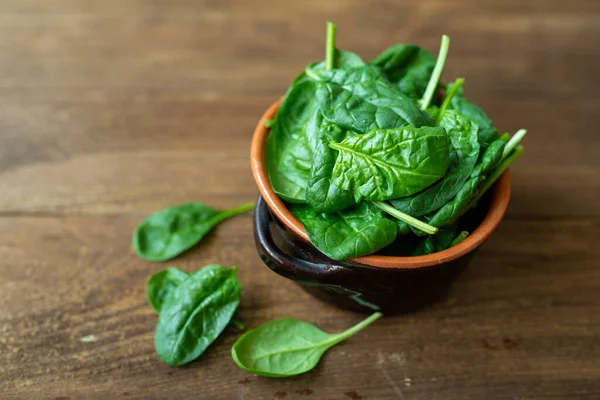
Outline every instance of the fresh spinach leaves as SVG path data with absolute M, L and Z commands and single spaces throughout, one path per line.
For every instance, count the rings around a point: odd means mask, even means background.
M 482 148 L 484 149 L 494 141 L 498 139 L 499 135 L 497 130 L 490 119 L 482 109 L 467 99 L 464 95 L 463 89 L 461 88 L 452 99 L 451 103 L 451 107 L 477 124 L 478 128 L 478 132 L 479 142 Z M 449 89 L 450 91 L 453 85 L 449 85 Z
M 177 206 L 166 208 L 147 217 L 137 228 L 134 232 L 132 240 L 133 249 L 139 257 L 148 261 L 166 261 L 175 257 L 197 244 L 214 227 L 221 222 L 236 215 L 249 211 L 255 206 L 252 202 L 227 210 L 217 210 L 200 203 L 186 203 Z
M 387 49 L 377 57 L 368 63 L 377 67 L 381 70 L 388 80 L 395 84 L 403 94 L 415 100 L 420 99 L 423 95 L 427 86 L 430 77 L 433 71 L 436 59 L 431 53 L 417 46 L 409 44 L 397 44 Z
M 458 78 L 447 87 L 440 80 L 451 40 L 444 35 L 436 58 L 426 50 L 412 44 L 401 44 L 390 47 L 366 65 L 358 55 L 335 48 L 336 26 L 328 22 L 325 61 L 310 63 L 294 82 L 274 123 L 268 155 L 269 172 L 273 187 L 304 226 L 313 245 L 330 258 L 339 259 L 370 254 L 382 250 L 387 254 L 426 254 L 446 248 L 460 238 L 460 218 L 489 187 L 488 178 L 498 175 L 501 161 L 503 167 L 523 150 L 518 145 L 525 132 L 521 130 L 510 139 L 500 135 L 483 110 L 464 97 L 464 78 Z M 301 91 L 295 95 L 305 100 L 295 102 L 297 108 L 287 109 L 295 88 Z M 277 129 L 277 119 L 291 121 L 289 126 Z M 403 251 L 392 251 L 387 246 L 401 246 Z
M 232 349 L 232 357 L 235 363 L 242 369 L 256 375 L 271 377 L 288 377 L 306 373 L 315 367 L 322 356 L 327 350 L 345 340 L 366 327 L 382 316 L 378 311 L 350 329 L 338 334 L 328 334 L 311 324 L 296 319 L 286 318 L 269 322 L 244 334 L 237 340 Z
M 221 333 L 229 323 L 240 301 L 241 287 L 236 275 L 237 268 L 226 269 L 218 265 L 209 265 L 190 275 L 173 289 L 170 289 L 160 308 L 159 320 L 155 333 L 155 346 L 157 354 L 167 364 L 173 366 L 180 366 L 188 363 L 199 357 L 206 349 Z
M 326 119 L 346 129 L 361 133 L 376 129 L 398 128 L 409 124 L 418 127 L 430 125 L 431 121 L 428 115 L 419 109 L 416 103 L 404 95 L 387 80 L 375 66 L 363 66 L 330 71 L 315 71 L 310 68 L 307 69 L 307 75 L 315 79 L 318 84 L 316 94 L 316 99 L 323 114 Z
M 439 125 L 444 128 L 448 135 L 451 145 L 449 154 L 450 158 L 450 165 L 443 178 L 419 193 L 409 196 L 390 201 L 396 209 L 416 217 L 428 214 L 438 209 L 454 197 L 473 171 L 479 155 L 479 145 L 477 133 L 478 128 L 476 124 L 455 111 L 446 111 Z

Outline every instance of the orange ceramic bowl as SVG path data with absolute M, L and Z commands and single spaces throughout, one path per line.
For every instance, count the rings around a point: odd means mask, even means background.
M 457 245 L 440 252 L 420 256 L 406 257 L 375 255 L 364 256 L 348 260 L 354 263 L 378 268 L 393 269 L 413 269 L 433 266 L 453 261 L 466 255 L 477 248 L 486 241 L 501 222 L 510 201 L 511 185 L 509 172 L 507 170 L 491 189 L 491 198 L 487 213 L 478 227 L 463 241 Z M 281 99 L 270 106 L 262 116 L 255 130 L 251 145 L 251 167 L 259 192 L 273 214 L 285 227 L 306 242 L 311 243 L 303 226 L 288 209 L 285 204 L 273 191 L 268 175 L 266 159 L 266 142 L 270 129 L 265 127 L 265 121 L 273 119 L 279 107 Z

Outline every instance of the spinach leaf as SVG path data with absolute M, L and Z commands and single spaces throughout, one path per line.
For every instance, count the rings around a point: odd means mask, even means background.
M 332 182 L 332 174 L 337 156 L 338 152 L 328 146 L 330 141 L 340 141 L 346 136 L 346 132 L 336 125 L 324 120 L 322 114 L 319 112 L 314 115 L 309 124 L 308 130 L 315 129 L 318 133 L 309 135 L 316 138 L 318 142 L 315 146 L 315 150 L 307 192 L 307 202 L 311 206 L 318 212 L 335 212 L 340 211 L 354 204 L 354 198 L 351 191 L 342 189 Z
M 390 201 L 395 208 L 412 216 L 416 217 L 430 213 L 438 209 L 454 197 L 473 171 L 479 155 L 479 147 L 477 132 L 478 128 L 476 124 L 455 111 L 446 111 L 439 125 L 445 129 L 450 140 L 450 165 L 444 177 L 433 185 L 422 191 L 411 196 Z
M 306 203 L 306 190 L 310 176 L 311 163 L 314 156 L 315 139 L 310 134 L 319 132 L 307 129 L 307 125 L 312 117 L 318 110 L 315 99 L 316 83 L 302 72 L 294 81 L 288 91 L 275 119 L 271 124 L 272 128 L 267 139 L 267 163 L 269 175 L 273 189 L 284 200 L 294 203 Z M 364 62 L 359 56 L 351 52 L 335 49 L 335 26 L 332 33 L 328 25 L 328 46 L 333 50 L 332 67 L 341 68 L 363 66 Z M 311 63 L 316 71 L 324 71 L 326 67 L 325 62 Z
M 295 81 L 289 89 L 272 124 L 267 140 L 267 165 L 270 181 L 275 192 L 283 199 L 289 202 L 302 203 L 306 201 L 306 188 L 310 173 L 311 164 L 313 156 L 313 149 L 306 134 L 306 126 L 310 118 L 317 110 L 317 105 L 315 99 L 316 84 L 302 73 Z
M 356 54 L 355 53 L 343 50 L 336 49 L 333 64 L 333 69 L 339 69 L 364 66 L 365 64 L 361 57 Z M 326 61 L 321 61 L 309 64 L 309 67 L 316 72 L 320 73 L 321 72 L 327 70 Z
M 333 183 L 342 189 L 352 191 L 356 202 L 363 200 L 388 200 L 411 195 L 424 189 L 444 176 L 450 163 L 448 138 L 443 128 L 431 127 L 417 128 L 410 126 L 396 129 L 374 130 L 362 135 L 349 136 L 340 143 L 330 142 L 329 146 L 340 152 L 333 170 Z
M 441 228 L 435 235 L 429 235 L 420 241 L 413 250 L 412 255 L 415 256 L 430 254 L 444 250 L 450 247 L 457 234 L 458 224 L 456 223 Z
M 397 229 L 395 221 L 385 218 L 381 210 L 368 203 L 364 202 L 340 212 L 327 214 L 323 213 L 317 213 L 311 206 L 290 204 L 290 211 L 298 218 L 305 228 L 312 244 L 325 255 L 332 259 L 339 260 L 371 254 L 385 247 L 394 241 Z
M 369 66 L 331 70 L 315 71 L 309 66 L 306 71 L 308 76 L 319 82 L 316 95 L 317 101 L 325 118 L 345 129 L 352 130 L 358 133 L 362 133 L 375 129 L 396 128 L 411 124 L 417 127 L 431 125 L 431 121 L 428 115 L 419 109 L 418 105 L 412 100 L 405 96 L 388 81 L 377 68 Z
M 352 52 L 343 50 L 335 49 L 334 68 L 344 68 L 361 66 L 365 65 L 365 64 L 361 57 L 356 54 Z
M 195 245 L 216 225 L 227 219 L 250 210 L 255 206 L 252 202 L 227 210 L 217 210 L 200 203 L 186 203 L 177 206 L 166 208 L 147 217 L 137 228 L 134 232 L 132 242 L 134 250 L 139 257 L 148 261 L 164 261 L 174 258 Z
M 480 190 L 480 184 L 485 181 L 487 173 L 492 171 L 502 158 L 503 150 L 506 142 L 500 139 L 491 143 L 489 147 L 484 152 L 469 178 L 457 193 L 455 197 L 433 213 L 424 217 L 424 221 L 433 226 L 440 227 L 452 223 L 469 209 L 474 197 L 477 196 Z M 400 234 L 406 233 L 409 229 L 419 236 L 423 236 L 425 233 L 418 229 L 412 227 L 408 228 L 402 221 L 398 221 Z
M 205 350 L 220 334 L 229 323 L 240 301 L 241 286 L 235 275 L 238 268 L 227 269 L 217 265 L 209 265 L 191 275 L 168 294 L 162 305 L 158 323 L 155 333 L 155 347 L 158 355 L 167 364 L 173 366 L 180 366 L 192 361 L 201 355 Z
M 494 141 L 498 139 L 499 135 L 497 129 L 493 126 L 492 122 L 483 110 L 473 103 L 471 103 L 468 99 L 464 97 L 464 92 L 461 87 L 451 101 L 451 105 L 453 109 L 459 112 L 477 124 L 478 128 L 478 134 L 480 146 L 484 149 Z M 448 88 L 450 91 L 452 84 Z
M 147 294 L 149 302 L 153 309 L 159 314 L 165 299 L 171 291 L 172 291 L 190 276 L 190 274 L 184 271 L 182 271 L 176 268 L 167 268 L 152 275 L 147 283 Z
M 431 53 L 415 45 L 409 44 L 397 44 L 387 49 L 377 57 L 367 64 L 377 66 L 381 70 L 388 80 L 397 85 L 398 89 L 405 95 L 415 100 L 420 99 L 424 93 L 430 77 L 433 71 L 436 59 Z
M 381 312 L 376 312 L 361 322 L 344 332 L 337 334 L 327 334 L 313 325 L 296 319 L 286 318 L 269 322 L 242 335 L 232 347 L 232 357 L 235 363 L 242 369 L 253 374 L 270 377 L 287 377 L 301 374 L 309 371 L 315 367 L 322 356 L 327 350 L 358 332 L 382 316 Z

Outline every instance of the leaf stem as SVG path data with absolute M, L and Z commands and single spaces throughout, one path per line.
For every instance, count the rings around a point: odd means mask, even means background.
M 379 208 L 383 211 L 400 220 L 431 235 L 437 233 L 438 228 L 425 223 L 407 214 L 396 209 L 390 205 L 385 202 L 381 201 L 371 201 L 372 204 Z
M 439 82 L 447 55 L 450 43 L 450 39 L 447 35 L 443 35 L 441 41 L 440 49 L 439 51 L 437 60 L 433 71 L 425 91 L 421 100 L 420 99 L 421 110 L 424 110 L 428 108 Z
M 510 135 L 509 133 L 505 133 L 500 136 L 499 137 L 500 140 L 504 140 L 504 141 L 508 142 L 509 138 L 510 140 Z
M 240 331 L 244 331 L 246 328 L 245 324 L 243 322 L 233 319 L 230 321 L 230 325 L 236 329 Z
M 223 213 L 227 214 L 229 216 L 233 216 L 244 213 L 254 208 L 255 204 L 256 203 L 250 202 L 241 205 L 237 207 L 226 210 Z
M 527 132 L 528 131 L 524 129 L 520 129 L 512 136 L 505 146 L 502 157 L 502 159 L 505 159 L 512 151 L 523 138 L 526 134 Z
M 347 330 L 336 335 L 336 339 L 342 339 L 339 341 L 343 341 L 369 325 L 384 315 L 380 312 L 376 312 L 371 315 L 362 321 Z M 337 340 L 335 341 L 339 343 L 339 342 Z
M 329 21 L 327 22 L 326 41 L 326 59 L 325 57 L 326 65 L 326 69 L 331 70 L 334 68 L 335 52 L 336 25 Z
M 457 78 L 453 84 L 449 92 L 447 92 L 439 111 L 438 116 L 436 120 L 436 125 L 440 125 L 439 124 L 442 118 L 452 99 L 465 82 L 465 78 Z
M 469 232 L 467 231 L 461 231 L 451 243 L 449 247 L 451 247 L 455 246 L 463 241 L 469 234 Z
M 485 181 L 480 191 L 477 195 L 471 202 L 467 209 L 470 209 L 476 205 L 479 200 L 486 192 L 500 177 L 518 157 L 522 154 L 524 150 L 524 146 L 518 146 L 508 157 L 504 158 Z

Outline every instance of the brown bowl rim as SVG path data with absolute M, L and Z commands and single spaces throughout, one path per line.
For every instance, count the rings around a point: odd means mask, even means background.
M 492 189 L 489 210 L 481 224 L 463 241 L 457 245 L 443 251 L 421 256 L 404 257 L 375 255 L 371 255 L 353 258 L 348 261 L 373 267 L 399 269 L 413 269 L 433 266 L 452 261 L 474 250 L 486 241 L 499 224 L 503 217 L 509 204 L 511 191 L 511 180 L 508 170 L 501 176 Z M 251 144 L 251 169 L 258 188 L 261 195 L 274 215 L 291 231 L 305 241 L 311 243 L 303 226 L 287 208 L 284 203 L 273 191 L 266 166 L 266 140 L 270 130 L 265 125 L 265 121 L 273 119 L 283 99 L 279 99 L 267 109 L 256 126 Z

